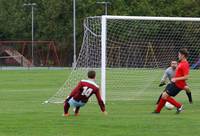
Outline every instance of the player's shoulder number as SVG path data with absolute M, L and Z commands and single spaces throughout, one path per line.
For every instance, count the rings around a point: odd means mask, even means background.
M 86 86 L 84 86 L 83 89 L 83 91 L 81 95 L 88 97 L 89 97 L 93 90 L 93 89 Z

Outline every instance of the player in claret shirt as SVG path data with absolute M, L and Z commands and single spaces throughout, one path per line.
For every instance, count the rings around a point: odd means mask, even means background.
M 180 51 L 179 49 L 178 57 L 180 62 L 179 62 L 175 75 L 175 77 L 171 79 L 171 83 L 170 83 L 166 86 L 165 90 L 162 94 L 162 96 L 155 111 L 152 113 L 160 113 L 160 112 L 164 106 L 166 102 L 168 102 L 172 104 L 176 107 L 177 107 L 177 113 L 181 113 L 179 112 L 183 111 L 183 106 L 182 104 L 178 102 L 174 99 L 171 97 L 175 97 L 182 89 L 183 91 L 186 85 L 187 87 L 186 80 L 188 79 L 189 75 L 189 64 L 187 60 L 188 55 L 188 51 L 185 49 L 181 49 Z
M 79 111 L 80 107 L 83 107 L 88 101 L 90 97 L 94 94 L 95 94 L 102 112 L 106 115 L 107 113 L 105 109 L 105 107 L 104 103 L 101 98 L 100 94 L 100 90 L 98 85 L 95 82 L 96 72 L 94 71 L 89 71 L 88 74 L 88 79 L 86 80 L 81 80 L 71 93 L 67 98 L 64 103 L 64 116 L 69 116 L 69 112 L 68 111 L 70 107 L 71 106 L 75 107 L 75 116 L 77 116 L 79 115 Z

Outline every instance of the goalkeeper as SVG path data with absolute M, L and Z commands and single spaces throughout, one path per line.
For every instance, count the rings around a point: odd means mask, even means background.
M 171 80 L 174 76 L 176 71 L 177 65 L 177 61 L 171 61 L 170 67 L 167 68 L 164 73 L 159 85 L 159 87 L 166 85 L 167 81 L 168 78 L 169 82 L 171 82 Z M 186 92 L 187 98 L 188 96 L 189 103 L 193 104 L 191 103 L 193 102 L 191 92 L 189 87 L 187 86 L 185 86 L 184 89 Z M 157 105 L 161 97 L 161 94 L 157 102 L 156 103 Z

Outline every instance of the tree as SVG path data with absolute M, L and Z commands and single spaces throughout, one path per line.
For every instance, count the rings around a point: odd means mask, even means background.
M 0 0 L 0 40 L 31 40 L 31 13 L 30 8 L 23 7 L 23 3 L 34 2 L 38 4 L 35 10 L 35 40 L 51 40 L 55 41 L 61 50 L 63 55 L 62 57 L 65 64 L 71 64 L 73 57 L 72 58 L 73 44 L 73 24 L 72 15 L 73 11 L 72 0 Z M 151 16 L 191 16 L 196 17 L 200 16 L 200 4 L 199 0 L 108 0 L 111 2 L 111 6 L 109 8 L 108 13 L 112 15 Z M 104 14 L 104 10 L 103 6 L 96 4 L 96 1 L 92 0 L 76 0 L 77 6 L 77 40 L 78 50 L 79 50 L 82 42 L 83 30 L 83 22 L 86 17 L 91 16 L 99 16 Z

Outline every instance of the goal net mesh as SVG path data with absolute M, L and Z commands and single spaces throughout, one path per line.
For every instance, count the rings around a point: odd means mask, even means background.
M 125 19 L 107 19 L 107 27 L 106 56 L 106 101 L 119 100 L 128 100 L 143 99 L 145 95 L 151 95 L 150 90 L 154 90 L 158 85 L 163 72 L 163 68 L 167 68 L 171 60 L 177 60 L 177 53 L 180 48 L 186 48 L 190 51 L 189 61 L 192 68 L 198 68 L 198 64 L 196 67 L 195 65 L 200 56 L 200 21 L 185 21 L 151 20 L 129 19 L 123 18 Z M 87 78 L 87 71 L 92 69 L 97 72 L 97 84 L 101 83 L 101 31 L 101 17 L 90 17 L 85 19 L 84 24 L 84 34 L 82 46 L 78 57 L 76 66 L 72 71 L 68 79 L 55 95 L 50 98 L 48 102 L 62 102 L 79 81 Z

